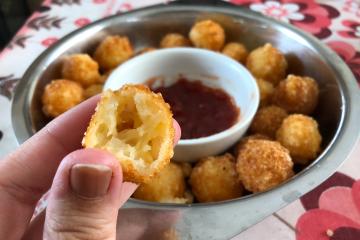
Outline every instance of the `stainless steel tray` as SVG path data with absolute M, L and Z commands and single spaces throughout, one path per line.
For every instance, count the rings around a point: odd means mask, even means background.
M 68 35 L 43 53 L 29 68 L 17 86 L 12 104 L 12 123 L 19 143 L 23 142 L 44 125 L 48 121 L 41 112 L 40 98 L 44 85 L 52 79 L 60 76 L 59 71 L 61 58 L 69 53 L 82 52 L 92 52 L 101 39 L 110 34 L 127 34 L 137 49 L 147 46 L 157 46 L 160 39 L 165 33 L 174 31 L 186 34 L 196 20 L 206 18 L 215 19 L 225 27 L 228 40 L 239 40 L 252 49 L 268 41 L 285 53 L 290 66 L 289 72 L 296 74 L 313 76 L 320 85 L 320 100 L 315 117 L 319 122 L 324 141 L 324 151 L 313 163 L 281 186 L 266 192 L 247 196 L 233 200 L 209 204 L 180 205 L 151 203 L 132 199 L 126 204 L 126 208 L 134 208 L 138 210 L 121 210 L 129 219 L 143 216 L 149 222 L 163 220 L 160 228 L 149 228 L 152 232 L 169 227 L 175 227 L 182 239 L 228 239 L 272 213 L 297 199 L 329 177 L 341 164 L 350 152 L 358 137 L 360 117 L 360 111 L 354 107 L 360 100 L 355 79 L 348 67 L 336 54 L 313 37 L 291 26 L 238 7 L 187 4 L 178 4 L 174 5 L 163 5 L 146 8 L 120 15 L 110 17 L 93 23 Z

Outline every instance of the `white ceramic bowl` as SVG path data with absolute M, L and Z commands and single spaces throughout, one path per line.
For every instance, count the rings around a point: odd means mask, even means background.
M 214 88 L 220 88 L 229 94 L 240 109 L 239 119 L 233 126 L 219 133 L 207 137 L 185 140 L 180 140 L 175 148 L 174 161 L 195 161 L 202 157 L 219 154 L 223 152 L 238 141 L 248 128 L 256 112 L 259 102 L 259 91 L 255 80 L 245 67 L 239 63 L 224 55 L 206 50 L 191 48 L 170 48 L 150 52 L 138 56 L 126 62 L 115 69 L 110 75 L 105 84 L 104 89 L 109 89 L 116 90 L 126 83 L 139 84 L 146 84 L 151 80 L 155 85 L 161 85 L 168 86 L 176 82 L 181 76 L 190 81 L 199 80 L 205 85 Z

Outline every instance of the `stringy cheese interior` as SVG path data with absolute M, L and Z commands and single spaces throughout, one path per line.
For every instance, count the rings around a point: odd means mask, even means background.
M 115 155 L 122 165 L 124 173 L 129 167 L 131 172 L 135 168 L 142 175 L 153 175 L 149 169 L 156 168 L 166 157 L 165 161 L 169 162 L 173 154 L 172 149 L 173 133 L 168 129 L 172 130 L 172 116 L 168 106 L 161 97 L 149 91 L 131 91 L 118 91 L 114 92 L 110 91 L 105 92 L 103 97 L 91 122 L 89 128 L 84 138 L 86 147 L 100 148 L 108 151 Z M 159 105 L 159 100 L 163 101 Z

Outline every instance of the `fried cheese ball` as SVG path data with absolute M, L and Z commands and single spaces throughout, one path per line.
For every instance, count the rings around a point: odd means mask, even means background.
M 251 51 L 248 57 L 246 62 L 246 66 L 254 76 L 270 82 L 276 86 L 281 80 L 285 78 L 286 70 L 288 65 L 286 59 L 282 53 L 276 48 L 268 43 L 263 46 L 255 49 L 256 50 Z
M 173 143 L 175 132 L 170 106 L 166 103 L 160 94 L 156 94 L 147 87 L 143 85 L 134 85 L 126 84 L 121 89 L 114 91 L 108 90 L 102 93 L 101 99 L 96 107 L 96 111 L 92 117 L 84 137 L 82 143 L 85 148 L 95 148 L 104 150 L 113 154 L 120 163 L 123 171 L 124 180 L 139 183 L 144 183 L 148 181 L 170 163 L 170 160 L 173 155 Z
M 199 202 L 213 202 L 231 199 L 240 197 L 243 193 L 243 188 L 238 178 L 235 168 L 235 162 L 234 157 L 230 154 L 226 154 L 221 156 L 213 156 L 204 158 L 199 161 L 193 169 L 190 176 L 189 182 L 191 186 L 193 194 Z
M 164 48 L 181 47 L 185 47 L 190 46 L 190 42 L 186 37 L 181 34 L 177 33 L 168 33 L 161 39 L 160 44 L 160 48 Z
M 254 117 L 250 127 L 250 132 L 264 135 L 269 136 L 269 137 L 274 139 L 276 134 L 276 132 L 281 125 L 283 120 L 288 116 L 287 112 L 283 109 L 280 107 L 272 105 L 268 106 L 266 106 L 259 109 Z
M 260 106 L 265 106 L 271 103 L 273 92 L 274 94 L 275 89 L 272 83 L 264 80 L 262 79 L 256 79 L 257 84 L 259 89 L 260 95 Z
M 288 150 L 279 143 L 274 141 L 256 139 L 252 139 L 244 143 L 239 150 L 239 153 L 237 159 L 236 168 L 240 180 L 248 191 L 257 192 L 265 191 L 274 187 L 275 187 L 294 175 L 293 169 L 293 164 Z
M 223 54 L 228 56 L 239 62 L 244 63 L 246 62 L 246 59 L 248 55 L 248 51 L 244 45 L 240 43 L 234 42 L 230 42 L 225 45 L 222 51 Z
M 94 59 L 98 62 L 101 68 L 105 70 L 110 70 L 116 67 L 130 58 L 133 54 L 133 49 L 131 44 L 129 40 L 126 36 L 120 36 L 116 35 L 114 36 L 109 36 L 104 39 L 100 44 L 95 51 L 94 55 Z
M 149 201 L 164 203 L 173 203 L 186 202 L 185 193 L 186 188 L 185 177 L 181 168 L 178 164 L 172 162 L 168 165 L 160 172 L 147 183 L 141 184 L 132 196 L 136 198 Z
M 180 162 L 182 163 L 178 163 L 182 169 L 183 173 L 185 177 L 186 178 L 190 177 L 192 171 L 192 167 L 190 163 L 184 162 Z
M 101 84 L 94 84 L 92 85 L 91 85 L 84 90 L 84 95 L 85 99 L 87 99 L 91 97 L 101 93 L 103 89 L 103 85 Z
M 190 40 L 195 47 L 200 48 L 211 49 L 209 50 L 219 51 L 221 50 L 225 42 L 225 34 L 224 30 L 221 25 L 211 20 L 205 20 L 197 22 L 193 25 L 189 33 L 189 36 Z
M 304 77 L 292 75 L 288 75 L 286 79 L 280 82 L 278 86 L 277 86 L 273 95 L 273 103 L 280 106 L 286 110 L 290 113 L 300 113 L 308 115 L 312 113 L 316 107 L 318 102 L 319 92 L 318 85 L 314 79 L 309 77 Z
M 62 78 L 72 80 L 79 83 L 84 87 L 87 87 L 98 82 L 100 77 L 99 71 L 99 67 L 98 63 L 91 58 L 88 54 L 74 54 L 65 58 L 63 63 L 62 70 Z
M 322 139 L 321 135 L 318 129 L 318 123 L 311 117 L 300 114 L 293 114 L 285 118 L 281 125 L 276 134 L 276 140 L 289 150 L 293 160 L 296 163 L 302 164 L 306 164 L 315 159 L 320 151 L 320 147 Z
M 243 145 L 245 143 L 250 140 L 258 139 L 263 140 L 272 140 L 271 138 L 265 135 L 259 134 L 253 134 L 248 136 L 247 136 L 240 139 L 240 140 L 236 145 L 234 149 L 234 154 L 235 158 L 237 158 L 239 151 Z
M 59 80 L 54 80 L 47 84 L 44 90 L 42 97 L 43 110 L 44 114 L 50 117 L 56 117 L 73 107 L 80 103 L 84 98 L 84 91 L 80 84 L 73 81 L 62 79 L 57 79 Z

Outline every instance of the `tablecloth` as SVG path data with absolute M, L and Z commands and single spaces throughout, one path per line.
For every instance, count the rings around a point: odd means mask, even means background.
M 296 201 L 240 234 L 234 239 L 273 240 L 295 239 L 300 240 L 344 240 L 360 240 L 360 143 L 358 143 L 354 151 L 339 170 L 331 177 L 317 188 Z M 0 54 L 0 158 L 16 148 L 17 144 L 11 125 L 10 108 L 10 98 L 17 81 L 35 58 L 44 50 L 66 34 L 74 30 L 103 17 L 150 5 L 168 2 L 163 0 L 46 0 L 38 10 L 27 21 L 8 45 Z M 360 84 L 360 0 L 235 0 L 231 0 L 232 3 L 245 6 L 252 10 L 292 24 L 297 27 L 312 34 L 320 39 L 339 54 L 348 65 Z

